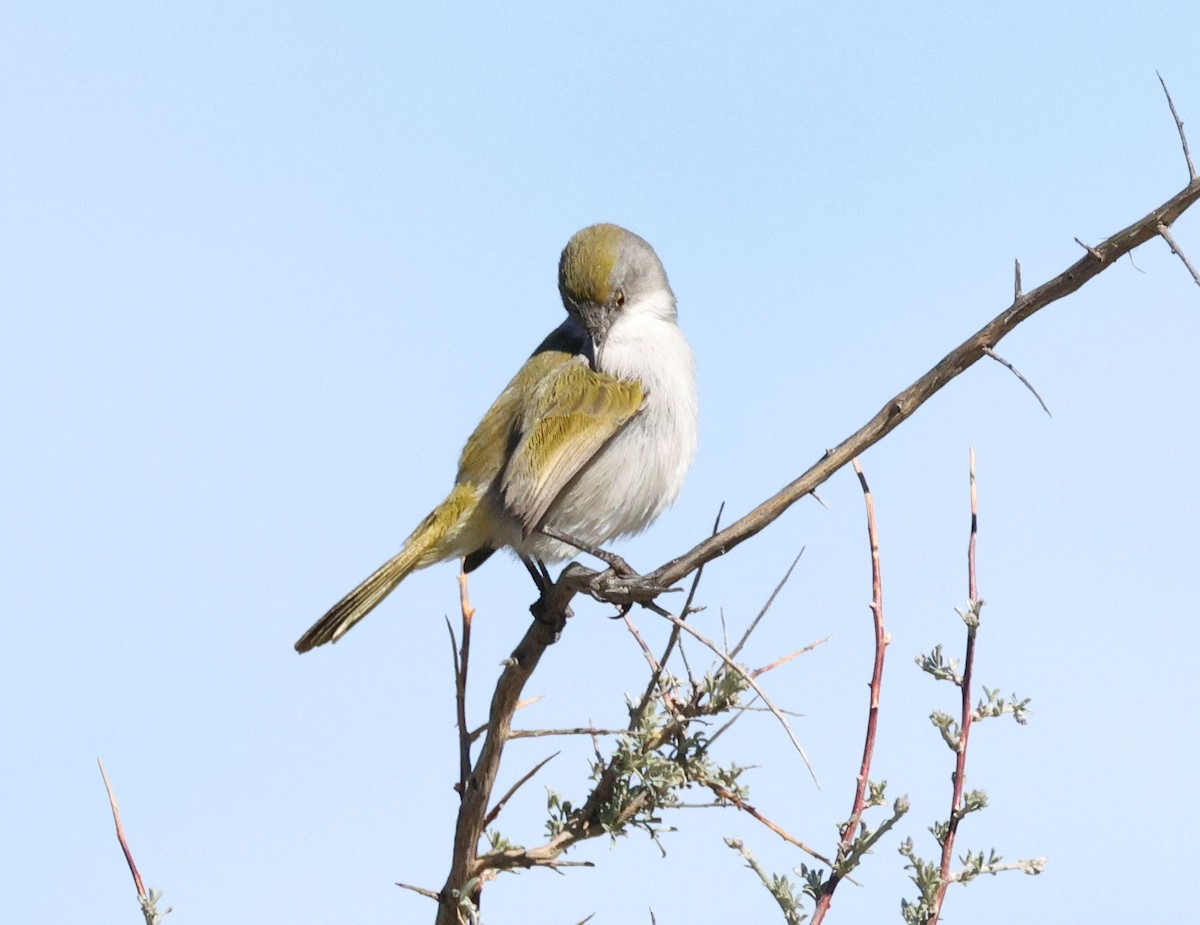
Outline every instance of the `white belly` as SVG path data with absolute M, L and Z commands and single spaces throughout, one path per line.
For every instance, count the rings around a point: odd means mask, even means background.
M 545 523 L 556 530 L 596 546 L 615 538 L 640 532 L 653 522 L 676 498 L 695 456 L 697 440 L 697 408 L 693 354 L 680 329 L 671 321 L 653 316 L 624 319 L 629 323 L 617 327 L 596 358 L 600 371 L 622 378 L 636 378 L 642 382 L 646 398 L 643 408 L 591 461 L 563 491 L 550 510 Z M 577 549 L 535 533 L 517 545 L 520 553 L 553 562 L 576 556 Z

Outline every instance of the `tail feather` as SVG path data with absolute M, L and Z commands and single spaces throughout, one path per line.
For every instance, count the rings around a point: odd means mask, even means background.
M 411 542 L 399 553 L 385 563 L 370 576 L 347 594 L 311 627 L 295 644 L 296 651 L 302 653 L 329 642 L 336 642 L 352 627 L 378 605 L 416 566 L 421 550 L 414 550 Z
M 405 543 L 404 548 L 346 595 L 312 626 L 295 644 L 296 651 L 302 653 L 326 643 L 337 641 L 372 610 L 405 578 L 413 571 L 457 555 L 457 538 L 477 501 L 477 493 L 468 486 L 461 485 L 456 487 L 449 497 L 425 518 Z

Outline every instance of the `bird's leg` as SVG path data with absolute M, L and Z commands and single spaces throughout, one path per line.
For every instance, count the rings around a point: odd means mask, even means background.
M 531 576 L 540 594 L 544 596 L 552 585 L 553 581 L 546 566 L 542 560 L 530 558 L 521 555 L 521 560 Z
M 550 632 L 549 642 L 556 642 L 567 620 L 572 614 L 570 607 L 563 604 L 555 606 L 551 599 L 555 583 L 546 565 L 541 559 L 527 557 L 522 554 L 521 559 L 539 590 L 539 597 L 530 608 L 531 615 Z
M 550 538 L 567 544 L 579 550 L 595 557 L 606 563 L 619 577 L 628 578 L 640 577 L 638 573 L 620 556 L 594 545 L 578 539 L 548 526 L 544 525 L 538 528 L 541 533 Z

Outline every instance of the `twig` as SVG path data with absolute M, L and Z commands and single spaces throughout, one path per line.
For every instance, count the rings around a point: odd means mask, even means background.
M 434 900 L 439 901 L 439 895 L 435 891 L 402 882 L 396 882 L 395 885 L 402 888 Z
M 831 861 L 798 839 L 792 836 L 781 827 L 759 812 L 756 808 L 716 781 L 704 780 L 703 785 L 708 787 L 717 797 L 729 803 L 739 810 L 746 813 L 783 839 L 821 863 L 832 866 Z
M 770 608 L 778 595 L 789 579 L 804 553 L 805 549 L 803 546 L 758 613 L 748 626 L 738 643 L 730 653 L 730 658 L 736 658 L 761 620 Z
M 485 829 L 493 823 L 505 805 L 517 791 L 523 785 L 535 776 L 537 772 L 561 752 L 555 752 L 542 760 L 510 787 L 485 817 L 483 826 Z
M 1189 181 L 1196 181 L 1197 173 L 1190 152 L 1184 128 L 1184 124 L 1179 116 L 1169 91 L 1161 74 L 1155 71 L 1166 96 L 1169 108 L 1176 125 L 1189 173 Z
M 813 650 L 817 647 L 829 641 L 830 637 L 827 636 L 799 648 L 757 669 L 750 671 L 751 675 L 756 678 L 780 666 L 789 662 L 799 656 Z
M 761 699 L 785 730 L 792 744 L 803 760 L 817 786 L 820 786 L 811 762 L 784 715 L 768 696 L 754 678 L 743 668 L 735 662 L 714 643 L 675 615 L 660 609 L 660 615 L 693 637 L 716 655 L 733 671 L 743 678 Z
M 458 925 L 460 902 L 465 898 L 477 907 L 482 882 L 478 874 L 479 863 L 478 848 L 489 801 L 521 692 L 548 646 L 557 638 L 559 626 L 553 615 L 565 618 L 569 611 L 569 595 L 552 587 L 543 603 L 545 608 L 535 618 L 502 671 L 492 698 L 486 736 L 462 792 L 456 823 L 451 867 L 445 885 L 439 895 L 437 925 Z
M 580 727 L 534 730 L 513 730 L 510 734 L 510 739 L 558 736 L 586 735 L 595 736 L 607 736 L 627 734 L 631 734 L 628 730 L 620 729 L 600 729 L 590 727 Z
M 462 635 L 461 649 L 456 649 L 454 662 L 455 668 L 456 708 L 459 737 L 460 765 L 459 786 L 461 794 L 465 788 L 471 769 L 471 745 L 474 739 L 467 727 L 466 706 L 466 689 L 469 665 L 470 643 L 472 622 L 475 611 L 469 602 L 467 574 L 460 562 L 460 571 L 457 578 L 459 588 Z M 451 628 L 452 642 L 454 635 Z
M 1099 261 L 1103 261 L 1104 259 L 1103 255 L 1095 248 L 1085 243 L 1078 237 L 1074 237 L 1075 242 L 1085 249 L 1088 253 Z
M 1019 259 L 1014 259 L 1014 303 L 1022 297 L 1022 289 L 1021 268 Z
M 1196 283 L 1200 286 L 1200 274 L 1180 247 L 1177 245 L 1166 224 L 1160 224 L 1157 229 L 1158 233 L 1168 244 L 1172 252 L 1176 254 L 1182 261 Z
M 674 649 L 679 643 L 680 631 L 677 627 L 673 627 L 662 655 L 658 660 L 658 668 L 653 670 L 651 677 L 637 708 L 631 716 L 629 728 L 631 732 L 640 725 L 641 719 L 649 705 L 655 688 L 660 685 L 663 671 Z M 703 563 L 697 568 L 683 611 L 685 617 L 689 611 L 703 573 Z M 714 536 L 718 531 L 725 504 L 721 502 L 714 520 L 711 532 Z
M 1052 415 L 1043 399 L 1027 378 L 1008 361 L 998 355 L 989 347 L 984 352 L 992 359 L 1008 368 L 1026 387 L 1035 397 L 1047 415 L 1052 417 Z
M 963 795 L 969 738 L 973 715 L 971 699 L 971 685 L 979 608 L 983 602 L 979 601 L 976 573 L 976 543 L 978 527 L 978 512 L 975 470 L 975 454 L 972 446 L 969 456 L 970 509 L 971 513 L 968 549 L 968 611 L 966 617 L 967 637 L 963 668 L 960 684 L 961 692 L 961 712 L 951 808 L 942 849 L 938 884 L 927 925 L 937 925 L 946 891 L 952 879 L 950 870 L 954 843 L 959 823 L 962 818 Z
M 795 898 L 782 891 L 778 878 L 768 874 L 740 838 L 726 837 L 724 840 L 727 846 L 736 851 L 742 856 L 747 865 L 760 879 L 763 885 L 776 901 L 782 911 L 786 925 L 799 925 L 805 918 L 797 907 Z
M 843 827 L 837 853 L 837 865 L 831 865 L 830 877 L 823 886 L 812 919 L 813 925 L 820 925 L 828 911 L 836 888 L 845 875 L 843 868 L 849 867 L 857 833 L 866 804 L 866 796 L 870 781 L 870 771 L 876 739 L 885 653 L 889 640 L 884 628 L 881 565 L 874 501 L 860 464 L 856 458 L 851 461 L 864 496 L 872 575 L 872 602 L 870 606 L 874 632 L 874 657 L 872 674 L 869 685 L 870 699 L 863 752 L 850 817 Z
M 160 914 L 155 907 L 162 894 L 155 890 L 146 890 L 126 839 L 116 798 L 101 759 L 96 758 L 109 801 L 118 840 L 134 882 L 139 902 L 147 925 L 159 925 L 165 915 L 171 912 L 171 907 Z
M 139 900 L 146 898 L 146 892 L 140 875 L 126 840 L 116 799 L 105 770 L 101 759 L 96 758 L 108 796 L 116 830 L 117 837 L 133 879 Z

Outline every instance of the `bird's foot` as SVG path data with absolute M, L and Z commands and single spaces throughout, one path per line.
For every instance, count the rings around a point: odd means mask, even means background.
M 640 577 L 638 573 L 620 556 L 593 544 L 584 541 L 551 527 L 544 526 L 538 529 L 548 537 L 567 544 L 604 562 L 617 577 L 626 579 Z

